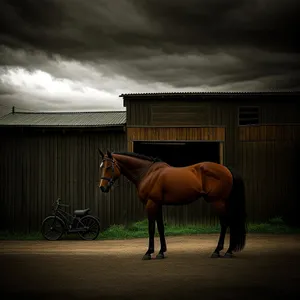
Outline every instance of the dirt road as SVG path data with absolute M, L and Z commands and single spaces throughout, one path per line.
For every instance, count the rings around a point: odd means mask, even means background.
M 168 251 L 166 260 L 141 261 L 142 256 L 146 250 L 147 240 L 142 239 L 115 241 L 96 241 L 92 242 L 78 241 L 60 241 L 56 242 L 38 241 L 0 241 L 0 260 L 2 275 L 0 283 L 1 293 L 1 299 L 19 299 L 29 296 L 33 299 L 136 299 L 195 299 L 277 299 L 292 298 L 292 293 L 300 293 L 300 235 L 249 235 L 246 248 L 233 259 L 210 259 L 210 255 L 216 245 L 218 235 L 202 235 L 187 237 L 167 237 Z

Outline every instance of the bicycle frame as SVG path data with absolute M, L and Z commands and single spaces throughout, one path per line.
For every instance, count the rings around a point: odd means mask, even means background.
M 53 210 L 54 214 L 54 216 L 60 218 L 63 222 L 66 228 L 65 228 L 68 233 L 72 233 L 81 231 L 85 231 L 86 229 L 83 223 L 80 221 L 81 217 L 78 217 L 67 212 L 61 209 L 60 207 L 69 207 L 69 205 L 58 203 L 57 202 L 55 209 Z M 75 220 L 82 225 L 81 226 L 80 228 L 74 228 L 74 222 Z
M 63 234 L 76 233 L 84 240 L 95 240 L 98 236 L 100 232 L 100 222 L 98 218 L 89 214 L 90 209 L 79 210 L 75 211 L 71 214 L 61 207 L 70 207 L 70 205 L 60 203 L 60 197 L 52 204 L 52 214 L 47 216 L 42 223 L 41 231 L 45 239 L 50 240 L 57 240 L 61 238 Z

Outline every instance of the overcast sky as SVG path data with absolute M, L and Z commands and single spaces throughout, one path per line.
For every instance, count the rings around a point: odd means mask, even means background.
M 142 0 L 0 0 L 0 108 L 2 112 L 13 105 L 32 110 L 61 110 L 65 111 L 82 110 L 111 110 L 122 109 L 121 93 L 189 91 L 227 91 L 300 90 L 299 19 L 299 0 Z

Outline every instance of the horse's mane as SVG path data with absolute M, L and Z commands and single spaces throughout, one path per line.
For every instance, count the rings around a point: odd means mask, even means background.
M 134 157 L 140 159 L 149 161 L 154 162 L 163 162 L 160 158 L 156 157 L 147 156 L 142 154 L 140 154 L 133 152 L 128 152 L 124 151 L 122 152 L 113 152 L 113 154 L 123 155 L 125 156 Z

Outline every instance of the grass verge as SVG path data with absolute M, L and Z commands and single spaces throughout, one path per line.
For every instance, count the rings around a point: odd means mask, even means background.
M 99 234 L 98 240 L 112 240 L 121 239 L 144 238 L 148 237 L 148 224 L 146 219 L 132 224 L 128 226 L 120 225 L 113 225 Z M 248 224 L 248 233 L 288 234 L 293 234 L 300 233 L 300 228 L 288 227 L 280 217 L 269 219 L 266 223 L 252 224 Z M 220 226 L 197 225 L 175 226 L 170 224 L 166 224 L 165 229 L 165 236 L 179 236 L 199 234 L 215 234 L 220 232 Z M 42 240 L 43 238 L 39 232 L 27 234 L 4 232 L 0 232 L 0 240 Z M 76 234 L 72 234 L 62 239 L 79 239 Z M 156 231 L 156 236 L 158 236 L 157 229 Z

